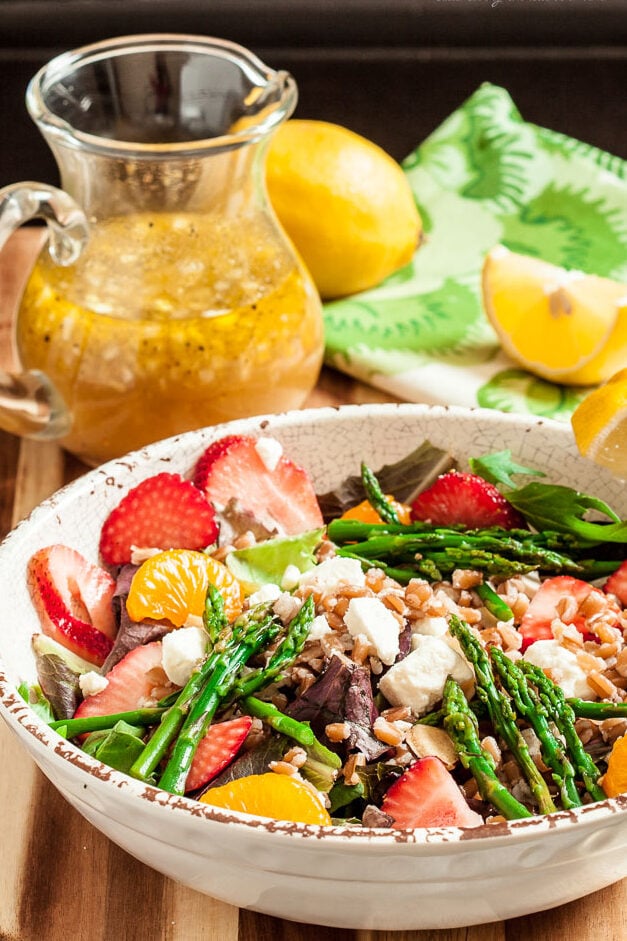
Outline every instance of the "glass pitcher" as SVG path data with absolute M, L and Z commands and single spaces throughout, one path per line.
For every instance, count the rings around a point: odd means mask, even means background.
M 56 57 L 31 80 L 26 97 L 28 110 L 54 153 L 63 189 L 36 183 L 18 183 L 0 190 L 0 247 L 16 227 L 33 217 L 46 220 L 49 236 L 26 285 L 16 320 L 17 349 L 24 374 L 0 373 L 0 428 L 32 437 L 58 437 L 66 449 L 94 465 L 163 437 L 240 417 L 299 407 L 316 382 L 323 355 L 322 306 L 312 281 L 269 207 L 264 180 L 264 156 L 273 131 L 292 114 L 298 96 L 294 80 L 286 72 L 271 70 L 246 49 L 226 41 L 202 37 L 157 34 L 116 38 Z

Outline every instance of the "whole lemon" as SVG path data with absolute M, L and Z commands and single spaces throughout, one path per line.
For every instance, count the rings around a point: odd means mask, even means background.
M 270 199 L 278 218 L 304 260 L 322 297 L 328 299 L 352 294 L 372 287 L 409 262 L 420 241 L 422 225 L 410 186 L 399 164 L 376 144 L 344 127 L 323 121 L 293 119 L 278 128 L 269 148 L 267 162 L 267 183 Z

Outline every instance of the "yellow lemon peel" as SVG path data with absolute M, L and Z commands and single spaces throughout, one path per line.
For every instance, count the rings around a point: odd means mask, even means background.
M 571 420 L 577 446 L 581 454 L 600 466 L 606 467 L 619 477 L 627 478 L 627 368 L 619 371 L 607 382 L 588 394 L 575 410 Z
M 401 167 L 391 156 L 371 141 L 341 126 L 327 122 L 310 120 L 290 120 L 277 130 L 268 151 L 266 179 L 271 202 L 278 217 L 306 264 L 322 297 L 326 299 L 348 295 L 374 287 L 386 277 L 410 262 L 421 238 L 422 225 L 411 188 Z
M 483 266 L 482 287 L 484 309 L 506 353 L 526 369 L 550 381 L 584 385 L 595 385 L 606 380 L 627 362 L 627 285 L 612 280 L 565 269 L 537 258 L 512 252 L 499 244 L 488 253 Z

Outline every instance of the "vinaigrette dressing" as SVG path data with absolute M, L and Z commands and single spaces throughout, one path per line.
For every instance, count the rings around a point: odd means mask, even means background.
M 323 343 L 320 301 L 308 277 L 266 213 L 252 212 L 233 218 L 207 213 L 143 213 L 112 217 L 92 227 L 88 244 L 76 265 L 57 267 L 44 252 L 35 266 L 23 296 L 17 327 L 18 350 L 24 366 L 45 371 L 60 391 L 73 416 L 73 428 L 61 444 L 92 465 L 166 436 L 240 417 L 299 407 L 314 385 L 321 365 Z

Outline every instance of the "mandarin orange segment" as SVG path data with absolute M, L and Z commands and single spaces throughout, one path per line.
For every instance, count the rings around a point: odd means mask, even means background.
M 627 792 L 627 736 L 623 736 L 615 741 L 609 757 L 607 771 L 601 782 L 603 789 L 608 797 L 615 797 L 622 793 Z
M 239 582 L 224 565 L 203 552 L 183 549 L 173 549 L 161 552 L 146 560 L 137 570 L 132 580 L 127 602 L 127 611 L 131 620 L 138 621 L 148 618 L 157 620 L 168 619 L 177 627 L 183 626 L 190 615 L 202 616 L 208 584 L 213 584 L 223 595 L 226 616 L 231 621 L 241 613 L 244 599 L 243 591 Z
M 331 818 L 311 788 L 303 781 L 295 777 L 271 772 L 259 775 L 251 775 L 240 778 L 221 786 L 209 789 L 199 799 L 206 804 L 228 810 L 247 813 L 279 820 L 315 825 L 332 825 Z
M 344 512 L 341 517 L 343 519 L 351 519 L 366 523 L 379 524 L 383 522 L 379 514 L 371 505 L 368 500 L 365 500 Z M 408 525 L 411 521 L 411 508 L 408 506 L 397 501 L 390 495 L 386 495 L 387 499 L 396 510 L 398 514 L 400 522 Z

